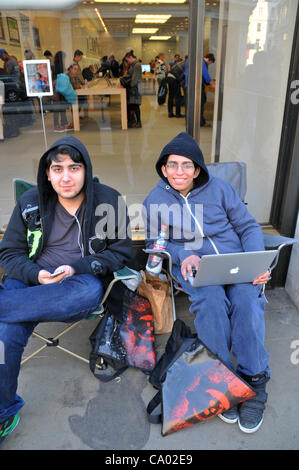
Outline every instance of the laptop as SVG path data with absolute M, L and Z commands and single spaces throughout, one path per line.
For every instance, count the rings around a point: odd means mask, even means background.
M 195 287 L 213 285 L 221 285 L 241 283 L 252 282 L 255 278 L 264 273 L 268 270 L 278 252 L 277 250 L 270 250 L 266 251 L 262 251 L 235 253 L 208 255 L 202 256 L 199 265 L 199 267 L 194 277 L 188 276 L 190 283 Z

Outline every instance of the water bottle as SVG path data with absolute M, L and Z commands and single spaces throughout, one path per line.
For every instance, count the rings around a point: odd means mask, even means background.
M 150 254 L 146 265 L 146 269 L 151 275 L 158 276 L 162 269 L 163 258 L 158 255 L 154 254 Z M 162 225 L 159 237 L 156 241 L 153 246 L 153 249 L 158 250 L 166 250 L 168 231 L 167 232 L 167 227 L 166 225 Z
M 88 82 L 86 78 L 84 81 L 84 88 L 87 89 L 88 87 Z

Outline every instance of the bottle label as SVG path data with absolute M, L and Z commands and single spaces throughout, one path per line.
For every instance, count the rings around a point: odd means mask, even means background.
M 152 249 L 162 250 L 166 250 L 166 246 L 162 246 L 160 245 L 154 244 Z

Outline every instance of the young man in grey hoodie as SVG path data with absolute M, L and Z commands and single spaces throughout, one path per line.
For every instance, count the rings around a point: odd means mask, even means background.
M 263 293 L 263 286 L 269 278 L 269 272 L 263 274 L 250 283 L 201 287 L 192 287 L 187 278 L 187 273 L 192 274 L 192 269 L 197 269 L 202 255 L 264 250 L 263 234 L 260 226 L 250 214 L 231 185 L 209 174 L 199 147 L 192 137 L 183 131 L 164 147 L 156 164 L 156 170 L 161 179 L 144 201 L 145 214 L 147 229 L 147 247 L 151 247 L 160 230 L 161 224 L 169 226 L 169 237 L 166 249 L 172 256 L 174 276 L 178 279 L 191 301 L 190 311 L 195 315 L 195 325 L 199 338 L 207 347 L 232 369 L 231 350 L 238 364 L 236 372 L 251 385 L 256 393 L 255 397 L 219 415 L 225 422 L 232 423 L 238 422 L 240 429 L 248 434 L 254 432 L 261 426 L 267 395 L 265 387 L 270 377 L 268 362 L 268 354 L 264 347 L 265 328 L 264 319 L 265 299 Z

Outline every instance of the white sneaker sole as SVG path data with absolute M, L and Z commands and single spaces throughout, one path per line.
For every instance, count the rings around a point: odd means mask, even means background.
M 218 413 L 218 417 L 223 421 L 229 424 L 234 424 L 238 421 L 238 417 L 237 417 L 234 419 L 229 419 L 224 416 L 220 413 L 219 415 Z
M 260 427 L 263 421 L 263 417 L 256 427 L 252 428 L 246 428 L 241 425 L 239 419 L 238 420 L 238 424 L 241 431 L 245 433 L 249 433 L 248 434 L 256 432 Z

